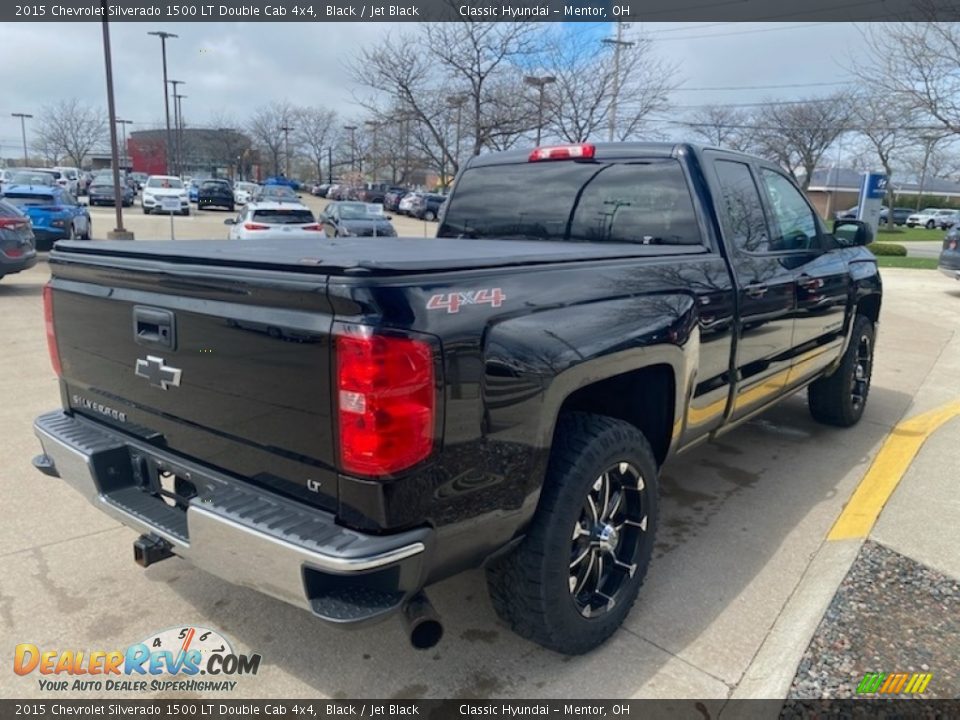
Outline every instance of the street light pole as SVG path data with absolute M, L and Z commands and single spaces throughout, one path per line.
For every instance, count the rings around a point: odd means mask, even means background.
M 122 207 L 122 191 L 120 183 L 118 142 L 117 141 L 117 122 L 115 108 L 109 26 L 107 6 L 107 0 L 101 0 L 102 16 L 102 30 L 106 80 L 111 149 L 111 160 L 114 190 L 114 201 L 116 216 L 116 226 L 113 232 L 108 233 L 107 238 L 118 240 L 134 240 L 133 232 L 126 231 L 123 226 Z
M 378 181 L 378 171 L 379 167 L 378 162 L 378 129 L 380 124 L 375 121 L 369 120 L 365 121 L 365 125 L 371 128 L 373 137 L 371 165 L 371 181 L 375 183 Z
M 162 48 L 163 76 L 164 98 L 166 125 L 166 142 L 165 155 L 166 161 L 165 174 L 170 175 L 170 155 L 172 147 L 168 89 L 166 51 L 166 40 L 169 38 L 177 38 L 177 34 L 161 31 L 148 32 L 149 35 L 160 37 Z
M 604 38 L 601 43 L 614 45 L 614 68 L 613 91 L 610 108 L 609 141 L 611 142 L 615 141 L 616 137 L 617 109 L 618 97 L 620 89 L 620 56 L 621 48 L 626 47 L 631 47 L 636 44 L 631 41 L 624 41 L 622 38 L 624 24 L 618 21 L 616 38 Z
M 178 172 L 177 175 L 182 177 L 184 170 L 185 159 L 184 158 L 184 126 L 182 108 L 182 100 L 188 97 L 182 94 L 178 94 L 174 96 L 175 109 L 176 139 L 177 154 L 176 159 Z
M 284 132 L 284 147 L 285 169 L 285 176 L 289 179 L 290 173 L 289 137 L 289 132 L 295 129 L 287 125 L 284 125 L 279 129 Z
M 22 113 L 12 113 L 11 116 L 20 118 L 21 124 L 23 146 L 24 168 L 29 164 L 25 128 L 25 119 L 30 119 L 34 117 L 30 114 Z
M 549 84 L 556 82 L 556 77 L 552 76 L 526 76 L 523 81 L 527 84 L 538 88 L 538 115 L 535 146 L 539 146 L 541 142 L 541 136 L 543 124 L 544 101 L 545 87 Z
M 351 154 L 351 171 L 355 171 L 355 132 L 358 126 L 348 125 L 344 125 L 344 129 L 350 132 L 351 142 L 350 140 Z
M 127 139 L 126 126 L 129 124 L 134 124 L 133 121 L 118 118 L 114 121 L 122 126 L 122 149 L 123 147 L 122 157 L 124 169 L 127 169 L 128 162 L 127 145 Z
M 175 175 L 182 175 L 181 160 L 182 154 L 180 144 L 181 138 L 179 122 L 179 116 L 177 96 L 178 85 L 186 84 L 184 81 L 174 80 L 170 80 L 166 82 L 172 87 L 172 96 L 174 100 L 174 109 L 173 132 L 174 143 L 172 147 L 174 162 L 176 169 Z

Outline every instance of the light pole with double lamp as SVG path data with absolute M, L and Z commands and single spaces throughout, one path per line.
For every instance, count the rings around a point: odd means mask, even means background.
M 350 133 L 351 166 L 351 171 L 355 171 L 355 132 L 358 126 L 350 125 L 346 125 L 342 128 Z
M 290 175 L 290 165 L 289 142 L 289 132 L 295 129 L 285 124 L 279 128 L 284 134 L 284 147 L 285 169 L 285 177 L 289 179 Z
M 11 116 L 20 118 L 21 124 L 23 148 L 24 168 L 29 164 L 25 127 L 25 120 L 34 118 L 31 114 L 21 113 L 12 113 Z
M 134 234 L 124 229 L 122 213 L 122 189 L 120 184 L 119 155 L 117 133 L 117 121 L 115 107 L 112 68 L 112 64 L 107 4 L 107 0 L 101 0 L 102 16 L 102 30 L 108 105 L 109 126 L 111 145 L 111 161 L 114 190 L 114 199 L 116 218 L 116 228 L 107 234 L 107 240 L 134 240 Z
M 178 176 L 182 176 L 182 152 L 181 143 L 182 137 L 180 123 L 180 113 L 178 107 L 178 85 L 186 84 L 185 81 L 175 80 L 170 79 L 168 83 L 172 88 L 171 96 L 174 102 L 173 117 L 173 142 L 172 155 L 174 160 L 175 170 L 174 174 Z
M 541 142 L 541 138 L 543 123 L 544 106 L 545 86 L 556 82 L 556 77 L 552 76 L 526 76 L 523 81 L 527 84 L 538 88 L 538 109 L 535 146 L 539 146 Z
M 118 118 L 114 121 L 122 127 L 122 164 L 124 169 L 128 169 L 129 159 L 127 149 L 127 137 L 126 126 L 130 124 L 134 124 L 133 121 Z
M 170 175 L 170 156 L 172 149 L 172 144 L 168 88 L 166 50 L 166 43 L 167 39 L 179 37 L 175 34 L 163 31 L 153 31 L 146 34 L 161 38 L 163 70 L 163 77 L 164 99 L 166 124 L 165 171 L 165 175 Z

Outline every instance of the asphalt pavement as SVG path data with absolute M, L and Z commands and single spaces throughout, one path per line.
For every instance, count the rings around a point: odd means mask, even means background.
M 861 424 L 845 431 L 814 424 L 801 394 L 716 441 L 671 461 L 664 467 L 662 525 L 650 574 L 626 625 L 603 647 L 581 658 L 562 657 L 516 637 L 497 621 L 487 598 L 482 573 L 470 572 L 431 587 L 430 595 L 447 628 L 442 644 L 427 652 L 413 651 L 397 621 L 350 632 L 327 627 L 299 609 L 209 576 L 176 557 L 143 570 L 133 563 L 131 545 L 136 535 L 96 510 L 61 482 L 38 474 L 29 462 L 38 449 L 31 427 L 34 416 L 60 405 L 58 387 L 47 358 L 40 293 L 49 271 L 45 264 L 0 282 L 0 368 L 0 475 L 6 519 L 0 526 L 0 633 L 10 654 L 15 643 L 28 642 L 50 648 L 117 649 L 167 628 L 193 625 L 219 629 L 240 652 L 259 653 L 264 659 L 258 675 L 240 678 L 235 697 L 522 698 L 672 698 L 785 697 L 810 643 L 867 538 L 830 541 L 829 534 L 894 429 L 907 418 L 960 397 L 956 330 L 960 316 L 960 288 L 934 271 L 883 270 L 885 296 L 870 403 Z M 905 474 L 868 537 L 954 580 L 958 575 L 960 513 L 953 498 L 953 469 L 960 466 L 960 449 L 947 435 L 950 425 L 937 429 Z M 174 220 L 176 238 L 225 237 L 224 212 L 208 211 Z M 43 697 L 36 677 L 0 673 L 1 697 Z M 164 238 L 169 218 L 145 217 L 136 209 L 125 218 L 138 239 Z M 400 234 L 432 234 L 435 225 L 398 218 Z M 110 228 L 111 209 L 93 212 L 97 237 Z M 316 209 L 323 201 L 305 198 Z

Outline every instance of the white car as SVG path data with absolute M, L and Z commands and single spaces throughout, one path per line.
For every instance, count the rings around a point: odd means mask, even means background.
M 149 177 L 144 184 L 141 199 L 141 204 L 144 214 L 149 214 L 154 211 L 161 211 L 164 198 L 176 198 L 179 202 L 179 213 L 183 215 L 190 215 L 190 206 L 187 191 L 183 183 L 178 177 L 170 176 L 155 175 Z
M 907 218 L 906 223 L 907 227 L 911 227 L 921 226 L 928 229 L 932 229 L 939 226 L 942 227 L 941 223 L 946 222 L 952 223 L 956 218 L 957 210 L 934 208 L 927 208 L 919 212 L 911 215 Z
M 66 188 L 72 195 L 78 195 L 80 171 L 78 168 L 57 166 L 52 169 L 59 172 L 61 176 L 57 181 L 58 185 Z
M 224 224 L 230 226 L 228 238 L 232 240 L 281 239 L 321 239 L 326 237 L 323 226 L 319 224 L 309 208 L 298 202 L 254 202 L 246 205 L 236 217 L 225 220 Z
M 422 193 L 412 192 L 405 195 L 401 200 L 398 206 L 398 213 L 406 215 L 410 215 L 414 203 Z
M 235 202 L 239 205 L 244 205 L 250 202 L 254 193 L 259 187 L 256 183 L 248 182 L 238 182 L 234 184 L 234 196 Z

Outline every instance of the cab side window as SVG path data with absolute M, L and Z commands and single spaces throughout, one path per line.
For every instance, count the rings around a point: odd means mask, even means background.
M 722 201 L 717 208 L 720 216 L 724 231 L 738 251 L 755 254 L 770 252 L 768 232 L 760 195 L 748 165 L 736 161 L 718 160 L 715 166 L 722 194 Z
M 785 176 L 763 167 L 760 171 L 760 176 L 768 197 L 772 214 L 773 236 L 770 241 L 770 251 L 798 251 L 817 250 L 821 248 L 820 236 L 815 216 L 802 194 Z

